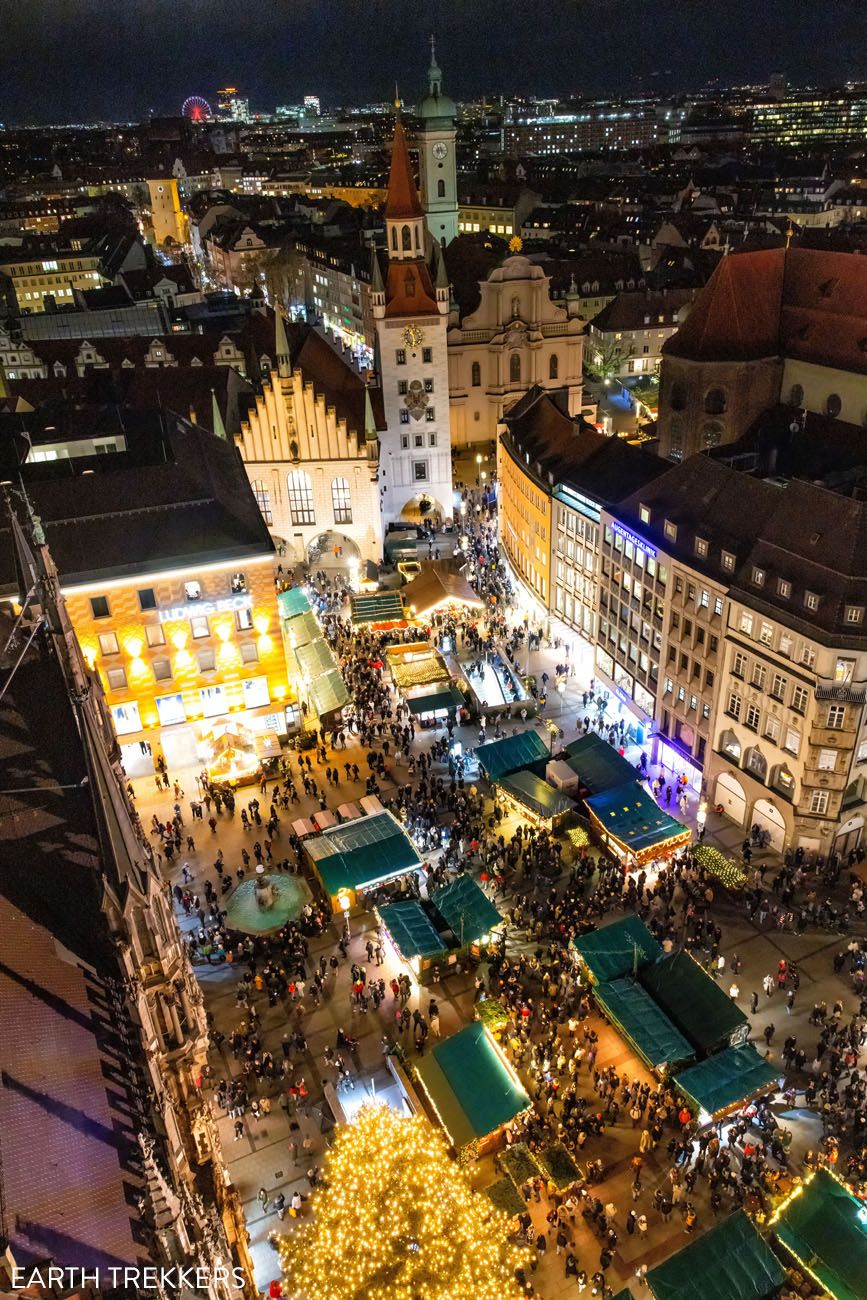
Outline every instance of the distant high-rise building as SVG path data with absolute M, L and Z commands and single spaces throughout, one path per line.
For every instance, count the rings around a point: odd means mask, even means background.
M 304 95 L 304 111 L 306 116 L 321 116 L 321 107 L 320 98 L 317 94 Z
M 228 86 L 217 91 L 217 118 L 226 121 L 238 121 L 245 122 L 249 120 L 250 116 L 249 99 L 240 95 L 236 87 Z

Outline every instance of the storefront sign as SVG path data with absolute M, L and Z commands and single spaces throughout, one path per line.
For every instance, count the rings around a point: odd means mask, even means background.
M 252 605 L 252 596 L 248 593 L 240 593 L 229 597 L 213 601 L 196 600 L 183 605 L 161 609 L 159 613 L 159 619 L 162 623 L 185 620 L 198 616 L 206 616 L 227 612 L 233 612 L 244 609 L 250 609 Z
M 635 534 L 620 524 L 616 521 L 612 521 L 611 525 L 612 531 L 630 543 L 645 554 L 653 557 L 657 557 L 657 550 Z

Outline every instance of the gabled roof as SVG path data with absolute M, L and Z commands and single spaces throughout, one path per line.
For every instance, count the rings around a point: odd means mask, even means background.
M 439 315 L 435 291 L 428 267 L 424 261 L 390 261 L 387 272 L 385 316 L 410 316 Z
M 424 217 L 424 213 L 413 174 L 405 131 L 402 121 L 398 118 L 396 122 L 392 146 L 388 193 L 385 209 L 385 217 L 390 220 Z
M 747 1022 L 747 1018 L 737 1005 L 686 950 L 681 949 L 642 969 L 640 973 L 641 982 L 678 1027 L 698 1049 L 709 1051 L 717 1046 Z
M 785 1270 L 743 1210 L 738 1211 L 648 1273 L 646 1281 L 655 1300 L 763 1300 L 774 1295 L 785 1279 Z

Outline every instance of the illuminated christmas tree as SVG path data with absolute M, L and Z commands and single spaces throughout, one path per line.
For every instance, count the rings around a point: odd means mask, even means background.
M 323 1186 L 315 1190 L 295 1233 L 279 1242 L 285 1294 L 298 1300 L 470 1300 L 519 1300 L 521 1292 L 514 1275 L 525 1254 L 507 1241 L 508 1219 L 470 1186 L 462 1170 L 450 1159 L 442 1136 L 422 1117 L 404 1118 L 383 1106 L 364 1106 L 354 1122 L 338 1130 L 335 1143 L 325 1157 Z

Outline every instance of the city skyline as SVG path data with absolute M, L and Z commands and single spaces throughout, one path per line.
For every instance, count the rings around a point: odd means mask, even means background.
M 328 105 L 374 102 L 388 98 L 397 77 L 409 104 L 423 83 L 429 31 L 436 31 L 438 53 L 452 95 L 468 99 L 480 94 L 595 95 L 698 89 L 710 82 L 741 84 L 766 81 L 773 72 L 783 72 L 791 82 L 831 84 L 865 75 L 855 53 L 867 37 L 867 17 L 855 0 L 833 0 L 820 12 L 801 12 L 780 0 L 772 0 L 758 13 L 747 0 L 734 0 L 722 14 L 709 14 L 674 0 L 550 0 L 545 23 L 528 24 L 526 8 L 511 0 L 434 0 L 375 0 L 363 6 L 356 0 L 296 0 L 289 19 L 283 5 L 267 0 L 257 10 L 254 28 L 229 0 L 197 0 L 182 16 L 164 0 L 108 8 L 102 0 L 44 0 L 40 24 L 5 0 L 0 0 L 0 19 L 6 36 L 0 56 L 0 121 L 15 125 L 134 119 L 177 111 L 189 94 L 207 97 L 228 81 L 239 86 L 257 112 L 316 93 Z M 750 30 L 748 50 L 732 37 Z

